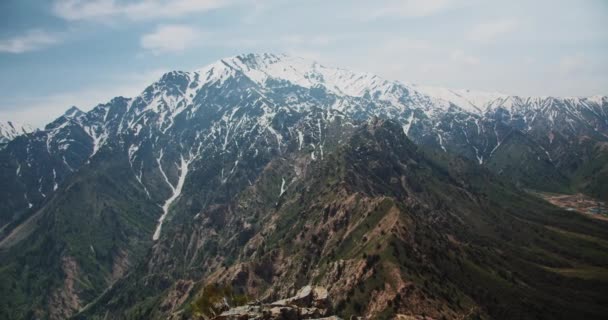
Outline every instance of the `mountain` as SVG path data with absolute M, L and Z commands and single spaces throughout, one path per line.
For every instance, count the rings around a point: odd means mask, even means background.
M 507 94 L 496 92 L 475 91 L 467 89 L 455 89 L 416 85 L 412 85 L 416 90 L 432 97 L 446 101 L 448 101 L 472 113 L 483 114 L 488 108 L 491 102 L 509 97 Z
M 29 215 L 39 209 L 49 196 L 55 192 L 63 180 L 78 170 L 94 151 L 95 147 L 95 140 L 90 138 L 92 134 L 95 138 L 93 128 L 88 124 L 92 121 L 87 119 L 92 115 L 86 115 L 81 111 L 74 107 L 52 122 L 47 124 L 43 130 L 38 130 L 29 134 L 16 137 L 0 151 L 0 158 L 4 165 L 0 170 L 0 176 L 3 180 L 0 187 L 3 199 L 8 199 L 0 204 L 0 231 L 4 232 L 9 224 L 16 225 Z
M 0 190 L 2 201 L 0 209 L 0 316 L 7 319 L 38 318 L 96 317 L 112 311 L 113 317 L 162 318 L 186 314 L 205 283 L 224 282 L 256 298 L 285 298 L 308 283 L 321 282 L 337 298 L 335 307 L 342 315 L 363 314 L 427 313 L 451 318 L 472 312 L 483 317 L 508 318 L 530 313 L 545 317 L 581 314 L 592 318 L 604 311 L 598 294 L 605 285 L 604 223 L 558 209 L 522 192 L 522 188 L 565 192 L 580 191 L 604 198 L 607 178 L 607 98 L 523 98 L 486 95 L 463 106 L 443 95 L 430 95 L 417 87 L 284 55 L 250 54 L 224 59 L 194 72 L 169 71 L 135 98 L 118 97 L 85 113 L 74 107 L 40 131 L 13 139 L 0 152 Z M 492 295 L 455 274 L 457 259 L 429 261 L 437 250 L 462 258 L 467 274 L 474 279 L 481 277 L 488 287 L 508 291 L 503 295 Z M 362 288 L 354 292 L 341 274 L 354 271 Z M 579 303 L 555 292 L 561 286 L 582 293 Z M 400 280 L 404 286 L 384 292 L 377 285 Z M 382 278 L 367 277 L 375 263 L 382 264 Z M 436 286 L 446 279 L 451 285 L 449 294 Z M 371 305 L 363 302 L 373 292 L 379 296 Z M 410 282 L 414 295 L 406 299 L 404 289 Z M 506 302 L 522 306 L 508 311 L 503 307 Z M 404 227 L 390 232 L 393 222 Z M 399 303 L 390 307 L 379 300 Z M 407 308 L 420 302 L 420 309 Z
M 303 284 L 314 283 L 328 288 L 333 300 L 332 310 L 344 318 L 355 315 L 384 319 L 396 314 L 453 318 L 601 318 L 604 311 L 601 292 L 606 286 L 606 224 L 562 211 L 520 191 L 473 163 L 441 153 L 419 149 L 405 137 L 400 126 L 392 121 L 371 120 L 352 130 L 327 129 L 329 139 L 344 139 L 344 143 L 325 154 L 324 160 L 311 162 L 308 153 L 295 150 L 271 161 L 257 179 L 226 204 L 215 203 L 205 209 L 188 212 L 189 203 L 202 195 L 185 190 L 171 223 L 144 263 L 75 318 L 193 318 L 198 295 L 205 286 L 216 283 L 228 286 L 244 295 L 270 301 L 291 295 Z M 570 266 L 574 266 L 580 276 L 567 276 Z M 578 292 L 576 301 L 569 299 L 572 291 Z M 584 242 L 585 234 L 597 247 Z M 592 250 L 581 254 L 581 246 Z
M 0 122 L 0 146 L 3 146 L 11 140 L 20 135 L 30 133 L 34 131 L 32 127 L 26 124 L 22 124 L 10 121 L 6 121 L 4 122 Z
M 421 87 L 385 80 L 370 74 L 355 73 L 341 69 L 325 67 L 317 63 L 289 56 L 264 54 L 239 56 L 219 61 L 195 72 L 170 72 L 135 99 L 121 98 L 106 104 L 98 106 L 88 113 L 69 111 L 38 134 L 38 142 L 47 141 L 46 146 L 27 139 L 9 151 L 14 173 L 3 173 L 5 184 L 1 186 L 11 192 L 12 203 L 0 211 L 2 224 L 12 220 L 15 214 L 39 205 L 54 187 L 100 149 L 108 138 L 115 140 L 137 133 L 128 142 L 134 153 L 145 137 L 138 131 L 144 128 L 154 128 L 149 134 L 148 141 L 155 132 L 177 131 L 175 120 L 190 124 L 195 118 L 179 120 L 201 112 L 200 102 L 213 86 L 221 87 L 226 80 L 242 79 L 242 83 L 260 87 L 256 92 L 284 90 L 299 89 L 289 94 L 279 92 L 271 97 L 269 102 L 300 112 L 311 108 L 313 102 L 326 112 L 362 121 L 371 115 L 394 119 L 400 122 L 409 137 L 417 143 L 436 147 L 463 155 L 487 166 L 496 152 L 501 153 L 501 144 L 513 131 L 521 132 L 533 146 L 527 159 L 536 159 L 537 163 L 523 167 L 539 169 L 550 179 L 536 181 L 534 188 L 562 192 L 584 190 L 597 197 L 605 198 L 607 194 L 601 192 L 601 184 L 607 181 L 606 167 L 602 169 L 599 159 L 604 159 L 608 119 L 606 97 L 577 98 L 544 98 L 507 96 L 502 94 Z M 516 184 L 523 185 L 536 172 L 504 170 L 506 163 L 499 163 L 492 166 Z M 225 127 L 235 126 L 224 119 L 214 130 L 232 130 Z M 297 92 L 308 89 L 313 95 L 298 97 Z M 27 158 L 35 154 L 41 164 L 32 164 Z M 265 122 L 275 116 L 271 113 L 263 117 Z M 526 146 L 518 146 L 514 148 L 529 150 Z M 28 171 L 18 171 L 19 167 Z M 55 160 L 44 159 L 49 156 Z

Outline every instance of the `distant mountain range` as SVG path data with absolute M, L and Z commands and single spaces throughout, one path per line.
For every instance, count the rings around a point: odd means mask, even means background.
M 0 277 L 0 319 L 120 318 L 133 319 L 203 317 L 196 304 L 205 284 L 220 283 L 254 299 L 279 299 L 308 284 L 328 287 L 336 315 L 389 318 L 397 314 L 453 318 L 600 318 L 608 312 L 603 291 L 607 289 L 608 231 L 606 222 L 559 209 L 527 193 L 526 189 L 564 193 L 580 192 L 608 201 L 608 98 L 525 97 L 420 86 L 385 80 L 375 75 L 322 66 L 316 62 L 284 55 L 250 54 L 226 58 L 194 72 L 171 71 L 134 98 L 118 97 L 85 113 L 74 107 L 40 131 L 13 129 L 23 135 L 1 133 L 8 140 L 0 151 Z M 576 290 L 577 300 L 567 296 Z

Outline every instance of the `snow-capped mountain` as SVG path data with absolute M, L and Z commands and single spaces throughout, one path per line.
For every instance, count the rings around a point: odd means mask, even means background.
M 20 188 L 10 188 L 13 197 L 21 199 L 5 215 L 37 206 L 67 177 L 92 160 L 95 155 L 105 148 L 124 153 L 138 182 L 148 195 L 167 209 L 179 194 L 190 165 L 213 154 L 234 165 L 225 165 L 220 177 L 222 181 L 230 178 L 247 153 L 254 153 L 258 158 L 263 149 L 273 154 L 294 147 L 308 150 L 312 160 L 323 157 L 327 130 L 338 121 L 343 125 L 373 117 L 390 118 L 400 122 L 405 133 L 417 143 L 461 154 L 483 165 L 489 163 L 504 143 L 508 142 L 514 131 L 525 133 L 532 142 L 531 155 L 551 171 L 558 165 L 566 165 L 562 157 L 572 141 L 583 135 L 602 140 L 608 139 L 607 97 L 577 98 L 525 98 L 501 94 L 423 87 L 385 80 L 375 75 L 328 67 L 302 58 L 270 54 L 249 54 L 223 59 L 193 72 L 174 71 L 166 74 L 135 98 L 116 98 L 85 113 L 74 107 L 28 139 L 9 147 L 4 151 L 11 154 L 13 175 L 3 183 L 32 186 L 30 192 Z M 151 182 L 159 179 L 164 182 L 159 185 Z
M 11 121 L 6 121 L 4 122 L 0 122 L 0 145 L 6 144 L 9 141 L 20 135 L 26 134 L 31 132 L 34 130 L 33 127 L 27 124 L 23 124 Z
M 434 98 L 450 102 L 468 111 L 468 112 L 482 114 L 487 110 L 487 106 L 492 102 L 500 98 L 507 98 L 509 95 L 497 92 L 474 91 L 466 89 L 454 89 L 439 87 L 412 85 L 414 89 L 424 94 Z
M 421 87 L 383 79 L 374 75 L 329 67 L 301 58 L 270 54 L 247 54 L 223 59 L 193 72 L 174 71 L 166 74 L 134 98 L 117 97 L 86 112 L 73 107 L 43 129 L 11 141 L 1 151 L 0 198 L 11 200 L 0 203 L 0 248 L 7 248 L 34 233 L 42 216 L 50 217 L 43 225 L 60 237 L 59 243 L 71 242 L 73 233 L 88 240 L 66 245 L 84 273 L 97 274 L 82 296 L 91 297 L 124 274 L 130 258 L 138 262 L 150 243 L 162 243 L 164 237 L 175 236 L 176 225 L 187 229 L 205 207 L 230 211 L 225 205 L 263 179 L 271 186 L 265 195 L 276 204 L 315 164 L 325 161 L 345 144 L 362 124 L 376 118 L 391 119 L 405 135 L 398 135 L 438 154 L 455 153 L 475 162 L 523 187 L 552 191 L 575 190 L 601 196 L 607 177 L 602 166 L 608 138 L 608 102 L 606 97 L 578 98 L 524 98 L 500 94 Z M 297 157 L 297 168 L 273 168 L 273 160 Z M 57 317 L 64 319 L 83 306 L 70 299 Z M 152 266 L 171 265 L 160 244 L 153 251 L 161 257 Z M 205 217 L 204 224 L 215 225 L 219 216 Z M 354 152 L 373 152 L 363 142 Z M 417 166 L 415 162 L 399 163 L 400 169 Z M 249 222 L 237 221 L 236 225 L 246 229 Z M 52 252 L 66 266 L 62 253 Z M 253 204 L 239 203 L 239 208 Z

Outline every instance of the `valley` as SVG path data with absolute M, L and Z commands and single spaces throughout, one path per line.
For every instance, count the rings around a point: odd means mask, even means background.
M 606 203 L 597 199 L 594 199 L 579 193 L 574 195 L 560 194 L 536 192 L 532 193 L 561 208 L 571 211 L 575 211 L 589 216 L 596 219 L 604 220 L 608 219 L 608 210 L 606 210 Z

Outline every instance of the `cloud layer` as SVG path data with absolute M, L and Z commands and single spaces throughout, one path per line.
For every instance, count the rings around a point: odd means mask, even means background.
M 203 38 L 204 33 L 196 28 L 186 25 L 160 25 L 154 32 L 144 35 L 140 41 L 142 48 L 152 51 L 154 54 L 171 53 L 182 52 L 192 47 L 199 45 Z
M 58 43 L 62 40 L 62 36 L 60 34 L 48 32 L 43 30 L 34 29 L 26 32 L 25 33 L 8 39 L 0 40 L 0 52 L 16 54 L 39 50 Z
M 222 7 L 232 3 L 228 0 L 144 0 L 132 1 L 127 3 L 114 0 L 57 0 L 53 6 L 53 11 L 57 16 L 67 20 L 98 20 L 105 19 L 124 18 L 132 20 L 144 20 L 162 18 L 177 18 L 188 14 L 199 13 Z
M 75 104 L 84 109 L 117 95 L 136 94 L 136 90 L 125 90 L 130 81 L 139 86 L 145 85 L 126 76 L 162 66 L 169 70 L 194 70 L 224 57 L 249 52 L 285 53 L 315 60 L 321 63 L 376 74 L 387 79 L 437 86 L 505 92 L 518 95 L 560 95 L 564 96 L 608 94 L 608 29 L 604 27 L 608 17 L 608 5 L 597 0 L 520 0 L 493 2 L 478 0 L 331 0 L 74 0 L 52 0 L 34 9 L 24 1 L 9 1 L 4 7 L 4 23 L 0 36 L 0 117 L 17 120 L 45 118 L 49 120 L 65 107 Z

